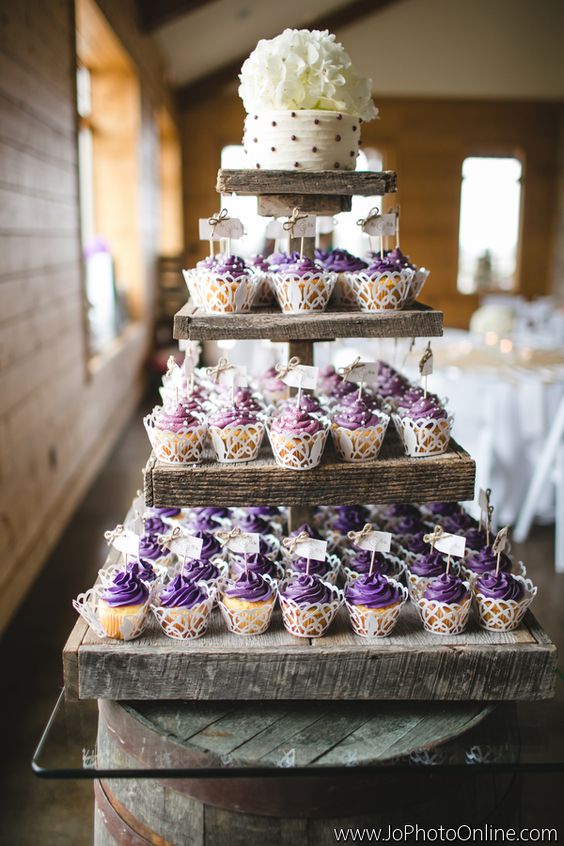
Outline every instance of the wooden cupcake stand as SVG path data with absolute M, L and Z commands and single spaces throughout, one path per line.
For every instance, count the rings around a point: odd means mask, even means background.
M 556 649 L 529 611 L 521 627 L 510 633 L 487 632 L 473 621 L 464 634 L 440 638 L 424 631 L 414 606 L 407 603 L 391 636 L 368 641 L 353 635 L 343 609 L 325 636 L 319 639 L 297 639 L 284 630 L 278 610 L 267 633 L 246 639 L 227 631 L 216 610 L 207 635 L 191 642 L 169 640 L 153 620 L 141 638 L 133 641 L 101 640 L 79 619 L 63 651 L 66 695 L 80 699 L 141 700 L 527 700 L 549 698 L 554 692 Z M 152 454 L 145 469 L 145 498 L 147 506 L 249 505 L 290 505 L 290 524 L 300 524 L 310 505 L 469 500 L 474 498 L 475 464 L 468 454 L 452 440 L 446 454 L 427 458 L 407 458 L 395 431 L 390 426 L 379 458 L 366 463 L 350 464 L 339 461 L 329 443 L 319 468 L 298 473 L 277 466 L 266 444 L 258 460 L 234 465 L 217 464 L 210 452 L 199 466 L 185 466 L 159 463 Z M 175 316 L 174 332 L 176 339 L 265 339 L 288 342 L 288 356 L 298 355 L 304 364 L 313 363 L 315 342 L 338 338 L 429 337 L 442 335 L 442 313 L 418 303 L 406 310 L 368 313 L 330 306 L 325 313 L 286 315 L 273 308 L 255 309 L 250 314 L 205 314 L 189 303 Z M 352 195 L 383 195 L 396 191 L 396 173 L 330 172 L 219 171 L 218 192 L 256 195 L 261 215 L 288 216 L 296 206 L 309 213 L 328 215 L 349 209 Z M 313 239 L 309 239 L 306 250 L 313 253 Z

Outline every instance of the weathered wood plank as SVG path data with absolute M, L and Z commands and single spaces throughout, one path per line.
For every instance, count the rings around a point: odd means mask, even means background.
M 174 316 L 174 337 L 178 339 L 207 340 L 222 339 L 269 339 L 273 341 L 304 340 L 332 340 L 336 338 L 403 337 L 428 337 L 441 336 L 443 328 L 443 313 L 418 303 L 408 310 L 367 313 L 339 308 L 330 304 L 326 311 L 308 314 L 288 315 L 273 307 L 257 309 L 247 314 L 212 314 L 203 312 L 188 303 Z
M 67 641 L 63 649 L 63 670 L 65 682 L 65 696 L 72 700 L 79 698 L 79 671 L 78 650 L 84 638 L 88 631 L 88 624 L 80 617 L 75 624 Z
M 308 172 L 265 170 L 231 170 L 221 169 L 218 173 L 216 189 L 219 193 L 235 193 L 247 195 L 300 194 L 356 196 L 381 196 L 385 194 L 394 193 L 397 189 L 397 179 L 395 171 L 330 171 Z
M 342 212 L 350 211 L 352 207 L 352 198 L 348 196 L 336 195 L 276 194 L 257 195 L 257 210 L 259 215 L 270 217 L 290 216 L 294 208 L 298 207 L 302 212 L 321 216 L 338 214 Z
M 219 464 L 208 451 L 202 464 L 184 467 L 156 462 L 152 456 L 145 469 L 145 497 L 148 505 L 220 505 L 283 504 L 291 506 L 308 504 L 354 504 L 360 502 L 421 502 L 445 499 L 470 500 L 474 497 L 475 463 L 454 441 L 445 455 L 426 458 L 410 458 L 405 455 L 395 431 L 388 431 L 378 460 L 357 464 L 348 464 L 338 460 L 330 443 L 327 447 L 320 466 L 298 475 L 275 464 L 269 446 L 264 445 L 259 458 L 251 462 L 232 465 Z

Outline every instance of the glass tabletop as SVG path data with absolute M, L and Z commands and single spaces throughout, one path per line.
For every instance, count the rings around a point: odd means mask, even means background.
M 420 702 L 152 702 L 68 701 L 62 691 L 34 755 L 31 767 L 42 778 L 226 778 L 325 775 L 435 767 L 457 769 L 548 772 L 564 770 L 564 677 L 559 670 L 554 700 L 514 703 Z

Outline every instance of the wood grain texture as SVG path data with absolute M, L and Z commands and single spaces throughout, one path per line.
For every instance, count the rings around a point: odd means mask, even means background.
M 259 458 L 250 462 L 232 465 L 219 464 L 208 451 L 202 465 L 180 466 L 157 462 L 152 455 L 144 471 L 146 504 L 156 506 L 229 505 L 247 505 L 266 504 L 277 505 L 334 504 L 347 505 L 362 502 L 422 502 L 440 499 L 466 501 L 474 498 L 475 463 L 464 450 L 452 441 L 448 452 L 440 456 L 425 458 L 410 458 L 405 456 L 396 432 L 388 430 L 380 455 L 377 460 L 360 464 L 349 464 L 339 461 L 330 442 L 327 446 L 321 463 L 317 468 L 299 473 L 275 465 L 269 446 L 263 445 Z
M 128 643 L 100 639 L 87 631 L 77 649 L 79 680 L 78 697 L 82 699 L 191 700 L 450 700 L 457 701 L 537 700 L 554 696 L 556 649 L 553 643 L 540 642 L 536 620 L 529 614 L 517 633 L 484 632 L 473 619 L 466 634 L 439 638 L 424 631 L 414 606 L 405 605 L 398 627 L 390 637 L 371 643 L 350 635 L 345 611 L 341 611 L 328 634 L 319 640 L 297 640 L 284 631 L 279 610 L 275 612 L 270 630 L 257 638 L 242 638 L 227 632 L 217 610 L 208 635 L 190 644 L 168 640 L 152 620 L 142 638 Z
M 174 316 L 174 338 L 179 339 L 206 340 L 247 339 L 270 339 L 274 341 L 303 340 L 332 340 L 336 338 L 432 337 L 441 336 L 443 329 L 443 313 L 418 303 L 409 309 L 368 313 L 336 307 L 330 304 L 325 312 L 294 315 L 283 314 L 279 308 L 272 307 L 256 309 L 247 314 L 212 314 L 201 311 L 189 302 Z
M 338 214 L 342 212 L 350 211 L 352 206 L 352 198 L 348 196 L 336 195 L 278 194 L 263 194 L 257 196 L 257 210 L 259 215 L 270 217 L 290 216 L 294 208 L 298 207 L 302 212 L 321 216 Z
M 397 188 L 397 177 L 395 171 L 330 171 L 308 172 L 265 170 L 232 170 L 220 169 L 217 176 L 216 191 L 227 194 L 234 193 L 246 195 L 301 194 L 352 196 L 356 195 L 369 196 L 380 196 L 395 192 Z

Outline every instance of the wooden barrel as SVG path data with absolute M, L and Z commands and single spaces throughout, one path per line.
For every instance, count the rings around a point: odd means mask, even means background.
M 477 704 L 331 703 L 144 703 L 128 704 L 99 700 L 98 768 L 130 770 L 169 770 L 218 767 L 249 766 L 271 767 L 276 776 L 199 779 L 171 778 L 103 779 L 95 784 L 95 846 L 155 846 L 213 846 L 222 842 L 251 846 L 261 843 L 322 844 L 335 842 L 334 828 L 421 824 L 476 824 L 495 815 L 496 824 L 512 822 L 518 784 L 513 776 L 476 772 L 476 768 L 444 769 L 431 764 L 464 763 L 470 751 L 478 763 L 481 747 L 472 728 L 485 719 L 493 726 L 488 737 L 482 725 L 478 739 L 491 739 L 483 754 L 511 756 L 514 746 L 506 736 L 509 723 Z M 362 770 L 367 764 L 410 760 L 411 769 Z M 294 766 L 311 768 L 312 776 L 292 775 Z M 322 766 L 340 768 L 324 775 Z

